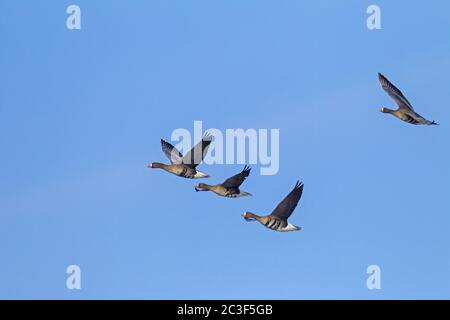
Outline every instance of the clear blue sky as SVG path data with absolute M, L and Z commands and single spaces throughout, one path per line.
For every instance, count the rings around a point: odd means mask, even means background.
M 0 1 L 0 149 L 0 298 L 296 298 L 450 298 L 449 126 L 450 122 L 450 3 L 443 1 L 420 2 L 402 1 L 199 1 Z M 169 139 L 174 128 L 192 129 L 194 120 L 202 120 L 205 128 L 280 128 L 280 172 L 273 176 L 258 176 L 258 165 L 243 186 L 255 196 L 242 199 L 228 199 L 193 191 L 195 182 L 144 167 L 149 162 L 166 160 L 160 148 L 160 138 Z M 305 182 L 305 193 L 290 222 L 306 227 L 302 232 L 274 233 L 257 224 L 244 222 L 240 216 L 244 210 L 268 214 L 293 187 L 298 178 Z M 415 127 L 378 112 L 379 107 L 395 105 L 378 85 L 377 72 L 381 72 L 400 87 L 421 115 L 441 123 L 438 127 Z M 207 182 L 219 182 L 242 169 L 242 165 L 199 166 L 213 176 Z M 82 30 L 68 31 L 65 26 L 67 5 L 77 3 L 82 9 Z M 82 291 L 70 291 L 65 288 L 67 265 L 78 264 L 82 271 Z M 382 9 L 382 30 L 370 31 L 366 28 L 366 7 L 376 2 Z M 366 289 L 366 268 L 375 263 L 382 269 L 382 290 Z

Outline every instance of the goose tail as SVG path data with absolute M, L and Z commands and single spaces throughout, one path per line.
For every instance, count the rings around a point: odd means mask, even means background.
M 202 172 L 199 171 L 198 170 L 194 176 L 194 178 L 209 178 L 210 176 Z
M 282 231 L 300 231 L 304 229 L 303 227 L 290 224 Z

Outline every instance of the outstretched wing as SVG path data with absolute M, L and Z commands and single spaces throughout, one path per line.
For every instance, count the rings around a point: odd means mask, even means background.
M 271 215 L 283 220 L 287 220 L 290 216 L 296 207 L 301 197 L 303 192 L 303 188 L 304 184 L 298 180 L 294 188 L 278 205 L 271 214 Z
M 168 142 L 161 139 L 161 146 L 164 153 L 168 158 L 171 162 L 173 164 L 181 164 L 182 162 L 182 155 L 178 149 Z
M 237 188 L 243 183 L 245 179 L 249 176 L 251 169 L 249 166 L 245 166 L 243 170 L 239 173 L 229 178 L 222 183 L 222 186 L 226 188 Z
M 212 141 L 212 136 L 208 134 L 206 134 L 202 139 L 202 140 L 195 145 L 182 159 L 183 164 L 195 169 L 198 164 L 203 161 L 203 160 Z
M 388 94 L 396 103 L 400 108 L 406 108 L 410 110 L 414 111 L 413 107 L 407 99 L 398 88 L 393 85 L 387 78 L 380 73 L 378 73 L 378 75 L 379 81 L 382 87 Z

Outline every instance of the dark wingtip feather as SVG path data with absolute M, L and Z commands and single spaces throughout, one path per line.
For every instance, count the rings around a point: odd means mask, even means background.
M 202 139 L 202 140 L 207 141 L 211 141 L 212 139 L 212 135 L 211 133 L 207 131 L 207 133 L 206 131 Z
M 302 181 L 298 180 L 297 181 L 295 187 L 297 189 L 303 189 L 304 183 Z
M 163 146 L 169 144 L 168 142 L 162 139 L 161 140 L 161 145 Z
M 378 76 L 379 82 L 383 84 L 384 83 L 389 82 L 385 76 L 383 74 L 379 73 L 378 72 Z
M 241 175 L 242 174 L 246 177 L 248 177 L 250 173 L 251 169 L 249 166 L 245 165 L 244 169 L 241 171 Z

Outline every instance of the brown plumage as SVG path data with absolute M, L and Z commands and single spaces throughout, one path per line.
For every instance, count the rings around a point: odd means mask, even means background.
M 251 194 L 240 190 L 239 187 L 250 174 L 251 168 L 246 165 L 240 173 L 233 176 L 224 181 L 223 183 L 215 185 L 210 185 L 202 183 L 197 184 L 195 188 L 196 191 L 212 191 L 220 196 L 232 198 L 240 197 L 245 196 L 251 196 Z
M 380 112 L 384 113 L 388 113 L 396 117 L 405 122 L 416 125 L 437 125 L 436 121 L 430 121 L 421 116 L 415 111 L 411 104 L 399 89 L 392 84 L 386 77 L 379 73 L 378 75 L 379 81 L 382 87 L 395 102 L 398 106 L 398 110 L 394 110 L 387 108 L 381 108 Z
M 165 164 L 157 162 L 154 162 L 147 166 L 149 168 L 160 168 L 168 172 L 176 175 L 182 177 L 191 179 L 196 178 L 205 178 L 210 176 L 206 174 L 196 170 L 196 168 L 203 159 L 206 154 L 212 139 L 210 135 L 206 134 L 200 142 L 199 142 L 184 156 L 170 143 L 161 139 L 161 146 L 164 153 L 170 160 L 171 164 Z
M 272 230 L 281 232 L 294 231 L 302 230 L 302 228 L 288 223 L 288 219 L 291 215 L 296 207 L 302 195 L 303 191 L 304 184 L 298 180 L 294 188 L 278 205 L 272 212 L 271 214 L 264 216 L 260 216 L 256 214 L 249 212 L 245 212 L 241 215 L 248 221 L 257 221 L 266 227 Z

